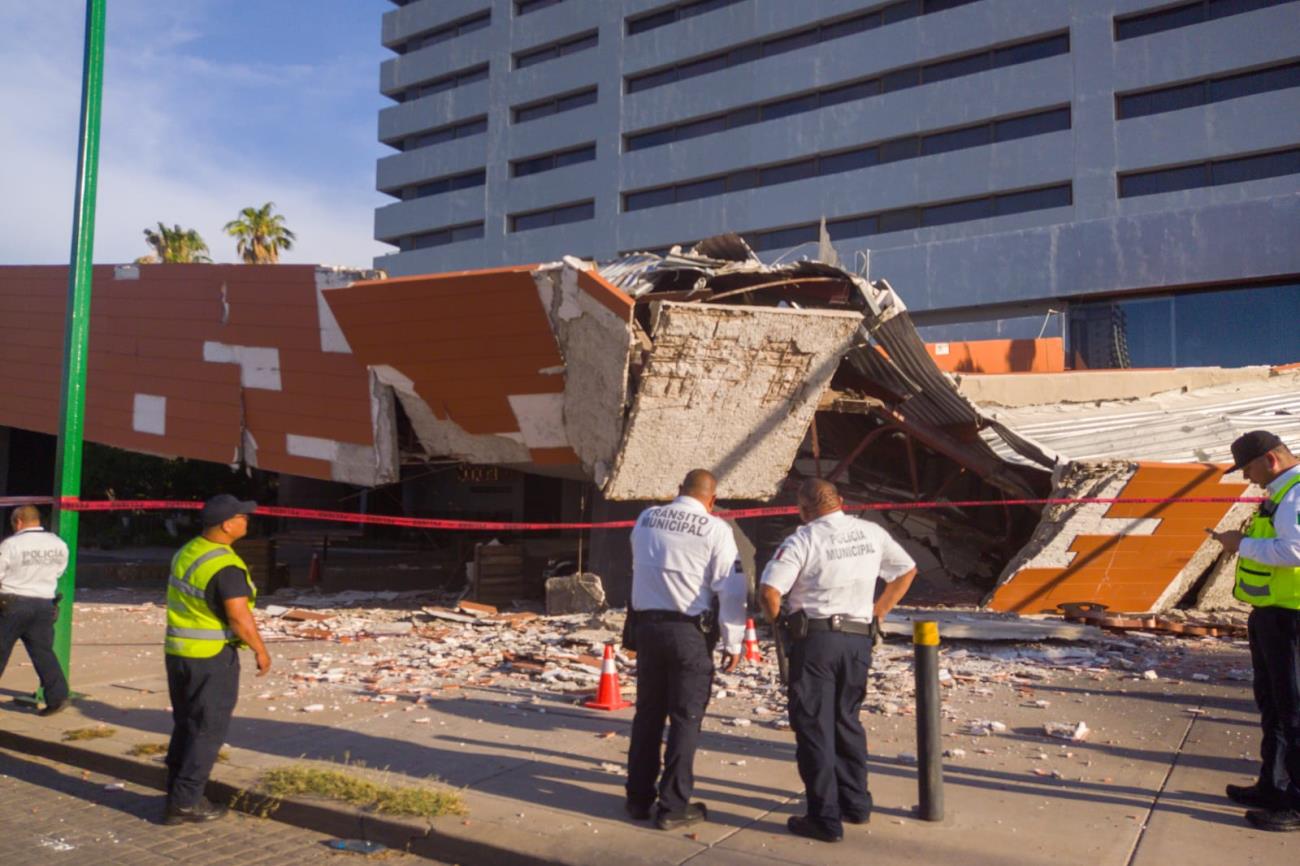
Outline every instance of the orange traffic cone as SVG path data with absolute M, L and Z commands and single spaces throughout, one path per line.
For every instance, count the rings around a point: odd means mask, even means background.
M 754 662 L 763 662 L 763 656 L 758 646 L 758 642 L 755 625 L 753 619 L 747 619 L 744 639 L 742 656 L 745 661 Z
M 619 710 L 632 706 L 630 702 L 624 701 L 621 694 L 616 666 L 613 651 L 613 644 L 607 643 L 604 650 L 601 675 L 598 692 L 595 700 L 585 702 L 585 707 L 611 711 Z

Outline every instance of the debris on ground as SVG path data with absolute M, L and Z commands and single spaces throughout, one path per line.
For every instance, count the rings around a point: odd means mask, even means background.
M 260 608 L 254 612 L 267 643 L 306 643 L 306 652 L 283 655 L 253 698 L 263 712 L 300 716 L 336 712 L 365 703 L 411 712 L 410 723 L 428 725 L 439 701 L 494 696 L 519 713 L 546 713 L 544 702 L 580 703 L 598 690 L 603 648 L 612 643 L 624 699 L 635 696 L 635 654 L 618 647 L 626 612 L 616 609 L 568 615 L 545 615 L 525 604 L 486 606 L 434 592 L 334 593 L 282 590 L 272 600 L 282 611 L 307 610 L 326 619 L 294 620 Z M 1243 642 L 1233 638 L 1138 632 L 1115 633 L 1086 626 L 1073 641 L 1055 635 L 1034 641 L 1004 639 L 962 640 L 945 634 L 939 653 L 944 685 L 943 717 L 955 736 L 983 747 L 1010 733 L 1008 724 L 994 717 L 995 705 L 1032 707 L 1052 714 L 1070 705 L 1062 696 L 1034 691 L 1063 672 L 1102 682 L 1147 678 L 1170 684 L 1249 681 L 1251 672 L 1239 661 Z M 715 715 L 705 725 L 740 738 L 755 736 L 755 728 L 789 731 L 785 688 L 779 681 L 775 663 L 741 664 L 740 668 L 714 676 Z M 863 715 L 915 716 L 913 647 L 891 636 L 874 651 Z M 165 617 L 164 598 L 140 605 L 141 591 L 88 590 L 76 606 L 79 622 L 123 615 L 134 623 L 154 620 L 161 635 Z M 1040 622 L 1035 618 L 951 607 L 937 611 L 903 610 L 899 617 L 926 618 L 930 614 L 981 627 L 986 622 Z M 1039 726 L 1045 738 L 1075 740 L 1082 722 L 1061 720 L 1060 734 Z M 161 649 L 148 648 L 139 653 L 161 660 Z M 968 742 L 949 744 L 976 751 Z M 759 641 L 771 639 L 764 628 Z

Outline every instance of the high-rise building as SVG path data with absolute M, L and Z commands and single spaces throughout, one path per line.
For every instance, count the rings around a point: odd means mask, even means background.
M 398 200 L 376 212 L 376 237 L 398 248 L 374 263 L 395 275 L 548 260 L 567 254 L 605 259 L 638 250 L 662 250 L 726 231 L 740 232 L 763 257 L 815 255 L 822 221 L 842 261 L 894 284 L 931 340 L 1064 336 L 1076 366 L 1234 364 L 1300 360 L 1294 333 L 1300 322 L 1300 3 L 1295 0 L 633 0 L 394 0 L 383 21 L 383 44 L 397 54 L 381 66 L 381 91 L 397 102 L 379 113 L 379 139 L 399 151 L 378 162 L 378 188 Z

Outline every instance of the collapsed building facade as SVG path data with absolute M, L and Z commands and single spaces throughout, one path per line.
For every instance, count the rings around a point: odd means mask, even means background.
M 86 437 L 132 451 L 199 459 L 368 488 L 400 482 L 413 468 L 441 464 L 516 472 L 569 484 L 533 513 L 597 519 L 632 516 L 645 502 L 670 498 L 687 469 L 711 467 L 728 503 L 790 503 L 800 477 L 833 479 L 852 503 L 892 505 L 873 514 L 909 544 L 922 568 L 921 598 L 982 597 L 995 609 L 1036 612 L 1071 602 L 1099 602 L 1121 610 L 1159 610 L 1193 598 L 1222 598 L 1205 588 L 1226 571 L 1203 528 L 1242 521 L 1250 507 L 1229 502 L 1036 505 L 1022 500 L 1085 496 L 1144 499 L 1237 497 L 1247 490 L 1221 478 L 1232 423 L 1182 434 L 1193 447 L 1154 454 L 1134 448 L 1144 437 L 1094 453 L 1065 436 L 1089 415 L 1124 412 L 1077 400 L 1075 382 L 1042 380 L 1014 400 L 979 382 L 1003 378 L 946 375 L 919 338 L 898 291 L 839 266 L 828 246 L 820 261 L 763 264 L 737 236 L 721 236 L 666 255 L 641 254 L 601 266 L 573 258 L 549 264 L 403 278 L 306 266 L 126 266 L 95 268 Z M 0 268 L 0 351 L 22 374 L 0 384 L 0 425 L 51 434 L 57 425 L 65 268 Z M 1262 391 L 1241 418 L 1260 427 L 1299 410 L 1293 373 L 1257 370 L 1228 384 Z M 604 575 L 612 603 L 627 597 L 627 546 L 623 532 L 591 533 L 589 568 Z M 790 518 L 759 518 L 743 526 L 762 558 L 791 525 Z M 1036 421 L 1034 406 L 1055 408 L 1057 428 Z M 1151 422 L 1146 419 L 1111 419 L 1120 430 Z

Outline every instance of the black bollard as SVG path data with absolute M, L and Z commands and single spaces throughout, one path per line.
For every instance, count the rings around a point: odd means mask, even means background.
M 941 821 L 944 816 L 940 711 L 940 696 L 938 676 L 939 635 L 937 621 L 914 621 L 915 682 L 919 801 L 919 817 L 928 821 Z

